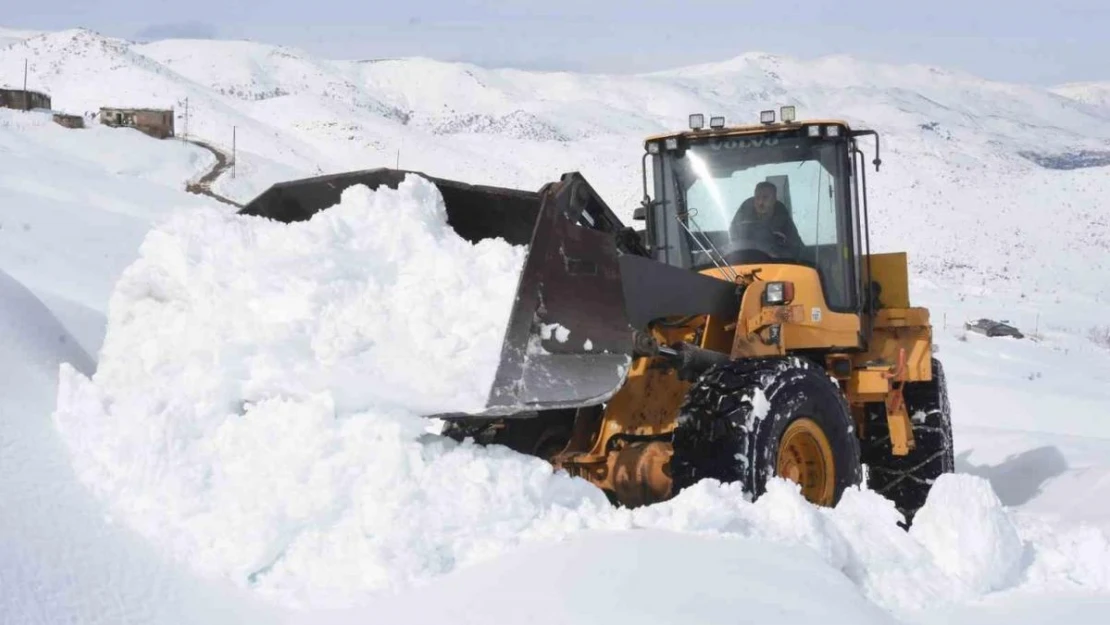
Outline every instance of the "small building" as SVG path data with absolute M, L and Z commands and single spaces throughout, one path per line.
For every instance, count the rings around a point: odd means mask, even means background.
M 58 124 L 64 127 L 74 129 L 80 129 L 85 128 L 84 119 L 82 116 L 62 113 L 53 113 L 53 121 Z
M 99 114 L 101 124 L 114 127 L 129 127 L 134 128 L 150 136 L 162 139 L 174 137 L 174 113 L 172 109 L 145 109 L 101 107 Z
M 7 108 L 20 110 L 45 109 L 51 109 L 51 100 L 49 95 L 40 92 L 18 89 L 0 88 L 0 108 Z

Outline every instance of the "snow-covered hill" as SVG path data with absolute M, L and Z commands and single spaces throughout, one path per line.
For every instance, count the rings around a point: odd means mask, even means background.
M 13 29 L 0 27 L 0 47 L 2 47 L 18 42 L 45 34 L 44 32 L 27 30 Z
M 1056 255 L 1032 254 L 1030 250 L 1070 249 L 1090 261 L 1080 290 L 1091 296 L 1110 278 L 1110 228 L 1104 207 L 1110 192 L 1110 111 L 1066 89 L 1052 90 L 987 81 L 967 74 L 928 67 L 880 65 L 840 56 L 807 61 L 752 52 L 720 63 L 639 75 L 598 75 L 489 69 L 422 58 L 359 62 L 322 60 L 296 49 L 241 41 L 175 40 L 136 45 L 79 29 L 36 36 L 0 49 L 0 82 L 18 83 L 23 58 L 31 58 L 31 86 L 51 92 L 56 108 L 83 112 L 107 104 L 176 106 L 179 132 L 183 132 L 185 99 L 189 108 L 188 132 L 229 150 L 234 125 L 240 158 L 236 178 L 224 177 L 214 188 L 245 201 L 278 179 L 394 164 L 446 177 L 533 189 L 569 170 L 582 170 L 621 215 L 628 216 L 640 197 L 639 160 L 644 135 L 684 125 L 688 112 L 720 113 L 735 121 L 754 121 L 760 109 L 791 103 L 806 116 L 837 116 L 883 132 L 884 171 L 871 177 L 873 244 L 881 250 L 907 249 L 915 269 L 963 282 L 993 281 L 1014 288 L 1049 290 L 1068 267 Z M 1078 89 L 1088 95 L 1102 92 L 1088 85 Z M 943 236 L 921 237 L 922 232 L 943 232 Z
M 1105 110 L 1110 110 L 1110 82 L 1081 82 L 1061 85 L 1051 91 L 1064 96 Z
M 121 270 L 134 260 L 141 240 L 153 222 L 179 207 L 197 207 L 207 203 L 199 197 L 183 193 L 185 183 L 207 169 L 214 162 L 211 153 L 186 143 L 154 141 L 135 131 L 119 132 L 99 125 L 80 131 L 64 129 L 52 122 L 49 115 L 0 109 L 0 153 L 4 162 L 0 170 L 0 268 L 35 292 L 68 327 L 89 353 L 95 355 L 103 335 L 108 296 Z
M 554 473 L 539 461 L 426 436 L 410 413 L 453 392 L 414 394 L 424 369 L 476 374 L 481 359 L 461 357 L 481 328 L 479 313 L 446 325 L 431 299 L 400 288 L 415 279 L 457 294 L 472 313 L 488 302 L 484 273 L 507 267 L 497 250 L 454 249 L 434 216 L 434 193 L 356 197 L 328 223 L 285 228 L 232 217 L 229 208 L 182 190 L 212 163 L 210 153 L 177 141 L 156 141 L 129 129 L 63 130 L 41 113 L 0 112 L 0 438 L 4 439 L 0 559 L 3 613 L 24 622 L 439 622 L 446 619 L 479 622 L 790 622 L 822 616 L 833 622 L 1020 623 L 1062 618 L 1077 623 L 1102 623 L 1110 596 L 1110 348 L 1099 341 L 1110 278 L 1107 168 L 1098 164 L 1110 141 L 1110 112 L 1057 93 L 932 68 L 883 66 L 837 57 L 805 62 L 755 53 L 700 67 L 630 76 L 492 70 L 425 59 L 333 63 L 290 49 L 246 42 L 170 41 L 139 45 L 78 31 L 0 35 L 0 82 L 20 83 L 23 56 L 31 58 L 31 86 L 50 91 L 56 108 L 80 113 L 106 104 L 190 107 L 189 133 L 228 149 L 234 125 L 241 157 L 235 178 L 221 177 L 216 188 L 243 201 L 277 179 L 395 163 L 447 177 L 533 188 L 567 170 L 582 170 L 624 216 L 638 200 L 641 136 L 677 126 L 694 110 L 752 120 L 760 108 L 794 102 L 806 116 L 842 116 L 883 131 L 884 172 L 870 175 L 873 243 L 881 249 L 910 249 L 914 302 L 930 307 L 953 401 L 959 476 L 944 481 L 911 534 L 896 528 L 892 509 L 873 493 L 855 493 L 837 511 L 816 510 L 783 485 L 756 504 L 708 483 L 667 504 L 632 512 L 612 509 L 587 484 Z M 980 316 L 1008 318 L 1033 335 L 1030 340 L 990 339 L 962 331 L 962 321 Z M 411 274 L 414 241 L 429 233 L 459 264 L 428 254 L 441 270 Z M 407 323 L 411 339 L 374 334 Z

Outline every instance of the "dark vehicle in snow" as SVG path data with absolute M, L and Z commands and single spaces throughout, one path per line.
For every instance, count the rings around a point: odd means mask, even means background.
M 979 333 L 989 337 L 1010 336 L 1019 339 L 1024 338 L 1024 335 L 1016 328 L 1004 322 L 995 321 L 990 319 L 982 318 L 977 320 L 966 322 L 965 327 L 967 330 Z

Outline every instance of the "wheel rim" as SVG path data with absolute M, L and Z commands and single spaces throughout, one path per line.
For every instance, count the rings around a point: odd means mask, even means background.
M 835 468 L 832 450 L 827 438 L 816 422 L 808 418 L 800 418 L 791 423 L 781 437 L 778 452 L 776 475 L 793 481 L 801 486 L 802 494 L 808 501 L 820 505 L 832 505 L 835 488 Z

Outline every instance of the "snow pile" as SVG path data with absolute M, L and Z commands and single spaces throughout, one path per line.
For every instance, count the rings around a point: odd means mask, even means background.
M 180 214 L 148 235 L 137 261 L 124 272 L 113 297 L 99 369 L 91 379 L 63 366 L 55 421 L 81 480 L 108 502 L 114 516 L 198 571 L 255 589 L 283 605 L 331 607 L 365 604 L 372 592 L 407 588 L 509 552 L 527 543 L 556 541 L 587 530 L 653 529 L 806 548 L 884 608 L 911 611 L 1025 583 L 1026 550 L 1033 550 L 1032 571 L 1066 577 L 1078 588 L 1105 588 L 1105 569 L 1081 560 L 1072 544 L 1093 544 L 1102 534 L 1071 539 L 1018 538 L 1006 512 L 981 478 L 960 475 L 940 480 L 913 533 L 902 531 L 894 504 L 870 491 L 850 490 L 835 511 L 809 505 L 792 482 L 773 481 L 760 501 L 749 502 L 738 485 L 704 481 L 664 503 L 634 510 L 612 508 L 602 493 L 584 481 L 554 472 L 547 463 L 497 447 L 484 448 L 428 434 L 421 413 L 481 406 L 491 382 L 525 250 L 496 239 L 470 245 L 448 228 L 440 195 L 428 181 L 411 176 L 396 190 L 355 187 L 343 193 L 341 204 L 302 223 L 288 225 L 209 209 Z
M 441 197 L 432 183 L 413 176 L 398 189 L 372 193 L 363 185 L 346 190 L 340 205 L 320 213 L 307 223 L 290 225 L 213 210 L 185 212 L 149 235 L 140 250 L 141 258 L 124 272 L 110 303 L 110 327 L 96 380 L 103 388 L 119 390 L 177 382 L 164 391 L 170 399 L 190 400 L 202 389 L 206 408 L 223 409 L 240 402 L 247 413 L 253 404 L 277 398 L 308 400 L 315 392 L 330 390 L 343 412 L 392 405 L 423 412 L 484 407 L 493 377 L 524 251 L 495 238 L 472 246 L 448 227 Z
M 129 522 L 205 569 L 256 579 L 288 551 L 294 560 L 304 542 L 354 555 L 342 539 L 345 517 L 360 531 L 376 533 L 428 513 L 450 526 L 462 518 L 457 511 L 431 511 L 405 494 L 407 489 L 453 489 L 453 475 L 468 471 L 462 455 L 444 472 L 432 453 L 413 441 L 428 424 L 413 414 L 482 407 L 492 381 L 524 251 L 497 239 L 471 245 L 449 229 L 439 191 L 424 179 L 410 177 L 396 190 L 348 189 L 339 205 L 301 224 L 287 225 L 212 209 L 182 213 L 148 235 L 136 262 L 124 272 L 111 301 L 108 331 L 93 382 L 64 368 L 56 420 L 84 481 L 109 498 Z M 444 554 L 447 564 L 387 564 L 382 575 L 363 578 L 367 586 L 385 585 L 406 567 L 440 570 L 453 559 Z M 551 470 L 537 461 L 531 468 L 513 460 L 520 482 L 513 496 L 540 480 L 533 473 Z M 367 566 L 408 557 L 403 553 L 368 557 Z M 484 492 L 475 514 L 498 495 Z M 426 475 L 438 475 L 443 484 L 421 484 Z M 335 533 L 320 539 L 318 527 L 331 527 Z
M 929 503 L 915 519 L 911 534 L 929 549 L 938 565 L 946 572 L 965 583 L 976 592 L 986 592 L 1010 586 L 1020 573 L 1023 557 L 1023 546 L 1017 529 L 1004 511 L 998 498 L 987 482 L 982 480 L 956 479 L 950 476 L 942 476 L 929 492 Z
M 206 623 L 214 625 L 237 623 L 280 623 L 277 610 L 238 588 L 198 579 L 164 559 L 153 544 L 105 518 L 103 506 L 74 477 L 69 455 L 48 418 L 57 398 L 57 375 L 60 362 L 91 375 L 96 365 L 47 307 L 25 286 L 0 269 L 0 429 L 2 478 L 0 482 L 0 622 L 33 625 L 63 623 L 144 623 L 153 624 Z

